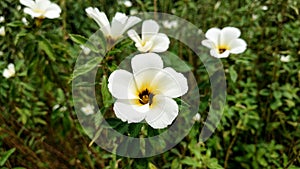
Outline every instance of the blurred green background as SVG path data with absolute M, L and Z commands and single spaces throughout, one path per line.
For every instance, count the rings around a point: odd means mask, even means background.
M 112 168 L 204 168 L 234 168 L 257 169 L 264 168 L 273 169 L 277 168 L 292 169 L 300 168 L 300 71 L 300 18 L 299 14 L 300 4 L 299 0 L 272 0 L 260 1 L 256 0 L 210 1 L 172 0 L 158 1 L 132 1 L 132 7 L 124 6 L 124 1 L 92 0 L 54 0 L 63 10 L 59 19 L 45 19 L 40 27 L 35 24 L 35 20 L 23 12 L 23 7 L 17 0 L 0 0 L 0 16 L 4 16 L 5 20 L 0 26 L 5 26 L 6 35 L 0 37 L 0 49 L 3 53 L 0 57 L 0 74 L 10 62 L 16 65 L 16 76 L 8 79 L 0 77 L 0 168 L 7 168 Z M 210 27 L 218 27 L 233 26 L 239 28 L 242 33 L 241 37 L 248 43 L 247 51 L 238 55 L 232 55 L 222 60 L 227 78 L 227 101 L 221 121 L 212 137 L 203 143 L 198 140 L 210 103 L 210 84 L 204 67 L 199 59 L 190 52 L 182 52 L 178 56 L 192 67 L 193 72 L 199 83 L 201 102 L 199 109 L 202 119 L 196 122 L 192 130 L 176 147 L 160 155 L 144 159 L 134 159 L 117 156 L 103 150 L 95 144 L 89 146 L 91 139 L 86 135 L 78 121 L 73 107 L 72 94 L 72 74 L 76 60 L 81 50 L 78 44 L 71 40 L 70 34 L 77 34 L 87 37 L 91 36 L 98 28 L 95 22 L 87 16 L 84 10 L 90 6 L 97 7 L 111 19 L 116 12 L 123 12 L 129 15 L 138 12 L 160 12 L 172 14 L 187 20 L 195 25 L 205 33 Z M 182 45 L 174 45 L 169 48 L 177 54 Z M 120 61 L 112 61 L 106 68 L 111 69 Z M 134 44 L 130 42 L 119 46 L 128 46 L 134 49 Z M 28 20 L 28 26 L 22 22 L 23 16 Z M 288 61 L 281 60 L 283 56 L 290 56 Z M 123 52 L 115 49 L 115 54 Z

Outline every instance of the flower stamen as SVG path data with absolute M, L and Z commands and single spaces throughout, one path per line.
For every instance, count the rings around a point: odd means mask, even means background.
M 149 103 L 149 105 L 151 105 L 153 100 L 153 96 L 155 96 L 147 90 L 149 89 L 146 89 L 140 93 L 139 96 L 139 102 L 144 105 Z
M 219 48 L 218 51 L 219 49 L 219 54 L 225 53 L 224 52 L 228 49 L 223 48 Z

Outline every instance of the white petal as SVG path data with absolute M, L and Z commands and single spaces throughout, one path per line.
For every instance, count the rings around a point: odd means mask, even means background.
M 35 2 L 32 0 L 20 0 L 20 3 L 25 6 L 32 8 L 36 7 L 35 6 Z
M 47 9 L 45 14 L 43 15 L 46 17 L 50 19 L 58 18 L 60 16 L 61 10 L 59 6 L 55 4 L 51 4 Z
M 172 123 L 177 116 L 178 114 L 178 106 L 176 102 L 172 99 L 161 95 L 155 95 L 153 98 L 153 102 L 150 108 L 150 110 L 147 114 L 145 119 L 148 124 L 152 127 L 156 129 L 161 129 L 166 127 Z
M 135 16 L 130 16 L 127 21 L 126 25 L 124 26 L 123 33 L 127 30 L 141 21 L 141 19 Z
M 29 14 L 32 18 L 37 17 L 43 16 L 42 15 L 42 13 L 38 13 L 33 11 L 32 9 L 28 8 L 24 8 L 24 13 L 25 13 Z
M 218 45 L 223 46 L 228 46 L 232 40 L 237 39 L 241 34 L 241 33 L 239 29 L 234 27 L 226 27 L 221 30 L 220 44 Z
M 206 32 L 205 37 L 210 40 L 217 46 L 218 46 L 221 33 L 221 30 L 218 28 L 212 28 L 210 29 Z
M 169 47 L 170 41 L 168 37 L 164 34 L 163 33 L 159 33 L 159 35 L 158 33 L 152 41 L 153 45 L 152 43 L 152 47 L 150 51 L 153 52 L 163 52 L 167 51 L 167 50 Z
M 109 76 L 108 81 L 108 88 L 110 92 L 115 98 L 122 99 L 138 99 L 137 91 L 132 73 L 129 72 L 125 70 L 116 70 Z
M 134 123 L 141 122 L 145 117 L 147 111 L 143 111 L 147 108 L 144 107 L 148 106 L 149 107 L 148 105 L 139 106 L 133 103 L 135 101 L 129 100 L 120 100 L 118 99 L 114 104 L 114 105 L 113 109 L 117 117 L 123 121 L 128 121 L 128 123 Z
M 46 10 L 51 4 L 51 2 L 47 0 L 36 0 L 36 7 L 40 10 L 46 11 Z
M 236 39 L 232 41 L 231 41 L 230 45 L 229 43 L 230 53 L 236 54 L 243 53 L 246 49 L 247 45 L 245 41 L 242 39 Z
M 221 54 L 218 53 L 220 52 L 216 49 L 211 49 L 210 53 L 212 57 L 213 56 L 217 58 L 225 58 L 229 56 L 230 52 L 231 51 L 227 50 Z
M 130 38 L 136 43 L 141 44 L 142 42 L 139 36 L 136 32 L 136 31 L 132 29 L 127 32 L 127 33 Z
M 206 39 L 201 42 L 203 46 L 205 46 L 212 49 L 212 48 L 216 48 L 216 45 L 218 44 L 214 44 L 214 42 L 210 40 Z
M 152 53 L 147 53 L 143 54 L 139 54 L 134 56 L 131 61 L 131 64 L 134 75 L 135 74 L 142 71 L 142 70 L 151 68 L 162 69 L 163 67 L 163 62 L 161 58 L 158 54 Z
M 148 52 L 152 49 L 153 43 L 152 41 L 145 41 L 147 42 L 137 43 L 135 45 L 138 49 L 140 52 L 145 52 L 143 53 Z
M 159 25 L 153 20 L 147 20 L 143 22 L 142 27 L 142 39 L 143 41 L 147 41 L 151 39 L 151 37 L 157 34 L 159 30 Z
M 5 36 L 5 27 L 3 26 L 1 27 L 0 28 L 0 36 Z
M 155 93 L 164 94 L 162 95 L 166 96 L 173 98 L 176 98 L 181 96 L 185 94 L 188 90 L 188 85 L 187 80 L 183 75 L 183 74 L 177 72 L 172 68 L 168 67 L 163 69 L 158 73 L 157 73 L 154 79 L 152 80 L 151 87 L 155 88 Z
M 127 21 L 128 17 L 125 14 L 117 12 L 113 18 L 112 20 L 111 27 L 111 34 L 112 38 L 116 39 L 116 38 L 120 37 L 123 33 L 123 30 Z
M 101 12 L 96 8 L 89 7 L 85 9 L 86 12 L 88 16 L 94 19 L 94 20 L 98 25 L 101 29 L 101 30 L 105 36 L 109 36 L 110 34 L 110 24 L 105 13 L 103 12 Z

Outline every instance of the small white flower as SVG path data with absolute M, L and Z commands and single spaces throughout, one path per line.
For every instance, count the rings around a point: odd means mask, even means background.
M 141 19 L 137 17 L 133 16 L 131 16 L 129 17 L 122 13 L 117 12 L 115 15 L 112 20 L 111 25 L 110 24 L 108 19 L 105 13 L 103 12 L 101 12 L 96 8 L 89 7 L 85 9 L 85 10 L 88 16 L 94 19 L 94 21 L 98 24 L 101 29 L 101 30 L 105 36 L 111 38 L 115 40 L 121 37 L 124 33 L 126 31 L 131 27 L 141 21 Z
M 283 62 L 289 62 L 290 60 L 290 55 L 286 55 L 288 56 L 281 55 L 280 57 L 280 61 Z
M 202 45 L 203 45 L 211 49 L 210 52 L 211 55 L 217 58 L 223 58 L 228 57 L 230 53 L 234 54 L 238 54 L 243 52 L 245 51 L 247 46 L 246 42 L 238 37 L 242 34 L 238 28 L 232 27 L 226 27 L 221 30 L 218 28 L 212 28 L 207 31 L 205 35 L 206 39 L 202 41 Z
M 258 15 L 254 14 L 252 14 L 252 19 L 255 20 L 258 18 Z
M 175 21 L 170 21 L 166 20 L 162 22 L 163 26 L 168 29 L 177 28 L 178 26 L 178 21 L 174 20 Z
M 171 124 L 177 116 L 179 111 L 177 103 L 172 99 L 184 95 L 188 90 L 187 80 L 182 74 L 177 72 L 172 68 L 169 67 L 163 68 L 163 62 L 160 56 L 154 53 L 147 53 L 143 54 L 138 54 L 131 59 L 131 65 L 133 73 L 127 71 L 122 69 L 114 71 L 109 77 L 108 82 L 108 88 L 112 95 L 117 99 L 114 104 L 113 109 L 117 117 L 123 121 L 128 121 L 128 123 L 137 123 L 145 120 L 152 127 L 158 129 L 164 128 Z
M 94 114 L 94 106 L 90 104 L 85 105 L 87 106 L 81 108 L 81 110 L 85 115 L 89 115 Z
M 55 3 L 51 3 L 51 1 L 47 0 L 34 0 L 36 1 L 30 0 L 20 0 L 20 3 L 27 7 L 24 8 L 24 12 L 30 15 L 31 15 L 32 18 L 41 18 L 41 19 L 45 18 L 54 19 L 59 17 L 61 12 L 61 8 L 56 4 Z
M 1 27 L 0 28 L 0 36 L 5 36 L 5 27 L 3 26 Z
M 126 0 L 122 3 L 127 7 L 131 7 L 132 6 L 132 2 L 128 0 Z
M 268 6 L 262 6 L 261 9 L 266 11 L 267 9 L 268 11 Z
M 0 52 L 0 56 L 3 56 L 4 53 L 1 51 Z
M 139 35 L 138 35 L 135 30 L 130 30 L 127 32 L 129 37 L 135 42 L 135 46 L 137 47 L 140 52 L 165 52 L 169 47 L 170 41 L 166 34 L 161 33 L 157 33 L 159 32 L 159 25 L 153 20 L 147 20 L 143 22 L 142 27 L 142 35 L 140 39 Z
M 3 72 L 3 76 L 7 79 L 14 76 L 15 74 L 15 67 L 13 63 L 9 63 L 11 64 L 8 64 L 8 68 L 5 68 Z
M 5 20 L 4 16 L 0 16 L 0 23 L 4 22 Z
M 52 109 L 53 111 L 58 109 L 60 106 L 61 105 L 57 104 L 55 105 L 54 105 Z
M 22 21 L 24 25 L 28 25 L 29 24 L 26 18 L 24 17 L 23 16 Z
M 83 53 L 86 55 L 88 55 L 91 51 L 91 49 L 87 47 L 83 46 L 85 45 L 80 45 L 80 49 L 81 48 Z
M 18 11 L 22 10 L 21 9 L 21 5 L 18 5 L 17 8 Z
M 201 118 L 201 116 L 198 112 L 193 118 L 193 121 L 196 121 L 194 122 L 198 121 L 199 122 Z
M 130 11 L 130 15 L 134 15 L 138 14 L 138 10 L 134 9 L 131 9 Z

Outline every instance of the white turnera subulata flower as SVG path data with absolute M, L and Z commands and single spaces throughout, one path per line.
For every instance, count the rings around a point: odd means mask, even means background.
M 11 64 L 8 64 L 8 68 L 5 68 L 3 72 L 3 76 L 7 79 L 14 76 L 15 74 L 15 67 L 13 63 L 9 63 Z
M 158 33 L 159 31 L 159 25 L 153 20 L 147 20 L 143 22 L 142 27 L 141 39 L 135 30 L 130 30 L 127 32 L 129 37 L 135 42 L 135 46 L 137 47 L 140 52 L 165 52 L 169 47 L 170 41 L 167 35 L 162 33 Z
M 61 12 L 61 8 L 56 4 L 48 0 L 20 0 L 20 3 L 27 7 L 24 8 L 24 12 L 28 14 L 33 18 L 38 18 L 42 19 L 45 18 L 54 19 L 59 17 Z
M 3 26 L 1 27 L 0 28 L 0 36 L 5 36 L 5 27 Z
M 0 23 L 4 22 L 5 20 L 4 16 L 0 16 Z
M 283 62 L 289 62 L 290 60 L 290 55 L 286 55 L 288 56 L 281 55 L 280 57 L 280 61 Z
M 246 42 L 238 37 L 242 34 L 238 28 L 232 27 L 226 27 L 222 29 L 222 30 L 218 28 L 212 28 L 207 31 L 205 35 L 206 39 L 202 41 L 202 45 L 203 45 L 211 49 L 210 52 L 211 55 L 217 58 L 223 58 L 228 57 L 230 53 L 234 54 L 238 54 L 243 52 L 245 51 L 247 46 Z
M 129 17 L 122 13 L 118 12 L 115 15 L 112 20 L 111 25 L 105 13 L 103 12 L 101 12 L 96 8 L 89 7 L 85 9 L 85 10 L 88 16 L 92 18 L 98 24 L 101 29 L 101 30 L 105 36 L 115 40 L 121 37 L 124 33 L 126 31 L 130 28 L 136 24 L 142 20 L 138 17 L 132 16 Z
M 81 108 L 81 110 L 85 115 L 89 115 L 94 114 L 94 106 L 90 104 L 85 105 L 87 106 Z
M 201 116 L 198 112 L 193 118 L 192 120 L 195 122 L 197 121 L 200 122 Z
M 160 56 L 154 53 L 146 53 L 144 54 L 138 54 L 131 59 L 131 65 L 133 73 L 131 73 L 125 70 L 121 69 L 114 71 L 109 77 L 108 82 L 108 88 L 113 97 L 117 99 L 114 104 L 113 109 L 117 117 L 123 121 L 128 121 L 128 123 L 137 123 L 144 120 L 152 127 L 156 129 L 164 128 L 171 124 L 178 114 L 179 109 L 177 103 L 172 99 L 184 95 L 188 90 L 187 80 L 182 74 L 177 72 L 172 68 L 169 67 L 163 68 L 163 62 Z

